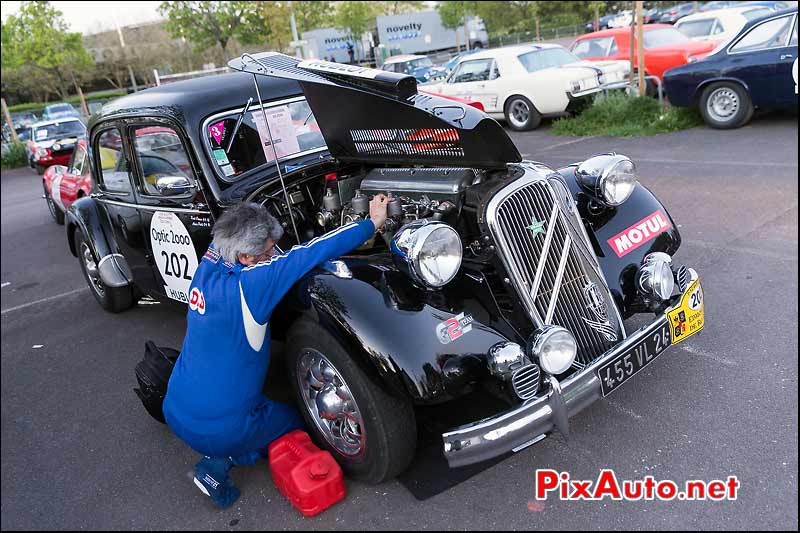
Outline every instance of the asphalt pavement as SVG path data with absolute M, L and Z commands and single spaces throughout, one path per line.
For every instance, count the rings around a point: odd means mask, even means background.
M 102 311 L 86 288 L 76 259 L 69 253 L 63 227 L 54 224 L 41 197 L 41 179 L 29 170 L 2 171 L 2 290 L 2 529 L 357 529 L 745 529 L 797 529 L 798 519 L 798 362 L 797 351 L 798 313 L 798 118 L 767 115 L 733 132 L 700 128 L 647 138 L 631 139 L 554 137 L 546 123 L 541 130 L 511 136 L 525 157 L 556 167 L 610 150 L 629 155 L 637 164 L 641 181 L 658 195 L 680 227 L 684 242 L 675 259 L 696 268 L 701 274 L 706 300 L 706 330 L 663 355 L 612 395 L 571 419 L 569 441 L 557 433 L 427 501 L 417 501 L 397 480 L 374 486 L 347 481 L 347 499 L 314 518 L 304 519 L 277 490 L 264 463 L 232 472 L 243 496 L 230 510 L 218 511 L 191 481 L 196 455 L 146 414 L 131 389 L 135 386 L 133 370 L 147 339 L 179 348 L 185 328 L 185 310 L 169 304 L 142 304 L 118 316 Z M 602 468 L 614 468 L 619 479 L 712 480 L 737 475 L 741 485 L 737 501 L 709 502 L 562 502 L 551 498 L 541 505 L 531 504 L 536 468 L 568 471 L 573 479 L 595 479 Z

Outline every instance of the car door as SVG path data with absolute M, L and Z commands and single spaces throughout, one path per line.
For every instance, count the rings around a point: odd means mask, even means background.
M 186 139 L 179 128 L 160 122 L 137 122 L 129 125 L 128 132 L 134 155 L 134 170 L 144 242 L 148 252 L 147 258 L 159 291 L 168 297 L 188 304 L 189 287 L 200 259 L 211 242 L 212 216 L 198 182 L 199 167 L 194 161 Z
M 58 194 L 63 208 L 68 208 L 77 198 L 80 191 L 85 172 L 88 167 L 87 162 L 87 151 L 83 143 L 78 143 L 74 150 L 69 163 L 65 171 L 61 176 Z M 53 188 L 55 189 L 55 179 Z M 55 202 L 55 196 L 53 198 Z
M 97 182 L 97 191 L 93 196 L 107 215 L 110 228 L 119 253 L 126 259 L 136 285 L 145 292 L 151 292 L 155 287 L 155 282 L 148 258 L 148 249 L 144 238 L 137 200 L 133 185 L 130 147 L 123 136 L 124 124 L 113 123 L 93 135 L 92 154 L 98 174 L 95 178 Z
M 487 112 L 496 112 L 498 104 L 498 87 L 500 72 L 493 57 L 463 61 L 457 65 L 442 87 L 442 94 L 457 96 L 469 101 L 477 101 L 482 104 Z
M 753 105 L 766 107 L 781 106 L 791 101 L 794 96 L 794 89 L 791 72 L 793 63 L 797 55 L 796 36 L 793 47 L 789 45 L 793 30 L 796 35 L 795 14 L 790 14 L 764 21 L 752 27 L 728 48 L 728 66 L 724 70 L 723 75 L 740 79 L 748 85 Z

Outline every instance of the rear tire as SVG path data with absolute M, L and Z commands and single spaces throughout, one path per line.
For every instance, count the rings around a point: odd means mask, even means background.
M 416 448 L 416 421 L 410 401 L 391 395 L 376 384 L 364 373 L 338 341 L 319 325 L 303 317 L 292 325 L 288 332 L 286 346 L 286 362 L 294 394 L 310 434 L 319 445 L 331 452 L 343 469 L 350 477 L 371 483 L 379 483 L 395 476 L 407 468 L 414 456 Z M 327 409 L 327 420 L 321 415 L 320 404 Z M 348 413 L 333 420 L 331 414 Z M 326 376 L 324 380 L 315 380 L 314 375 Z M 339 425 L 338 420 L 347 420 Z
M 745 125 L 752 117 L 754 110 L 749 93 L 738 83 L 724 81 L 711 84 L 703 90 L 699 102 L 699 110 L 706 124 L 715 129 L 733 129 Z
M 97 265 L 97 260 L 82 231 L 76 229 L 75 236 L 75 248 L 78 254 L 78 259 L 87 284 L 98 303 L 106 310 L 113 313 L 117 313 L 129 309 L 134 304 L 132 286 L 128 285 L 121 287 L 109 287 L 105 285 L 100 277 Z
M 505 105 L 504 112 L 507 123 L 512 130 L 519 131 L 527 131 L 535 129 L 541 124 L 541 115 L 531 102 L 525 97 L 520 95 L 516 95 L 509 98 Z
M 48 207 L 49 212 L 57 224 L 64 225 L 65 221 L 65 217 L 64 213 L 55 203 L 52 199 L 50 194 L 47 189 L 46 185 L 43 182 L 44 193 L 45 197 Z

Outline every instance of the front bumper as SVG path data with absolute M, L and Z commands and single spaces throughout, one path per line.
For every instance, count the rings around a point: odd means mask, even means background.
M 600 381 L 596 371 L 607 362 L 662 327 L 668 320 L 663 314 L 653 322 L 639 329 L 584 369 L 560 383 L 552 376 L 547 377 L 551 386 L 547 394 L 531 400 L 501 414 L 459 427 L 443 434 L 444 454 L 450 467 L 459 467 L 487 460 L 511 451 L 517 451 L 543 438 L 547 432 L 557 428 L 564 435 L 568 435 L 568 418 L 575 415 L 602 397 Z

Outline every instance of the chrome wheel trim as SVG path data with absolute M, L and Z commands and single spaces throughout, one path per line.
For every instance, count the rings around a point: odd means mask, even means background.
M 335 367 L 324 355 L 312 348 L 304 348 L 297 360 L 297 377 L 298 387 L 305 407 L 317 428 L 329 444 L 342 455 L 349 457 L 356 457 L 362 455 L 365 449 L 365 436 L 363 418 L 348 386 Z
M 738 94 L 732 89 L 728 87 L 721 87 L 714 90 L 709 96 L 707 103 L 707 111 L 712 118 L 720 122 L 727 122 L 733 119 L 739 111 L 740 101 Z
M 97 292 L 100 297 L 104 296 L 105 290 L 102 281 L 100 277 L 98 268 L 91 251 L 87 244 L 85 242 L 81 244 L 81 256 L 86 273 L 90 280 L 93 289 Z
M 530 108 L 526 102 L 520 99 L 514 99 L 510 106 L 508 119 L 513 125 L 520 128 L 525 127 L 529 120 L 531 112 Z

